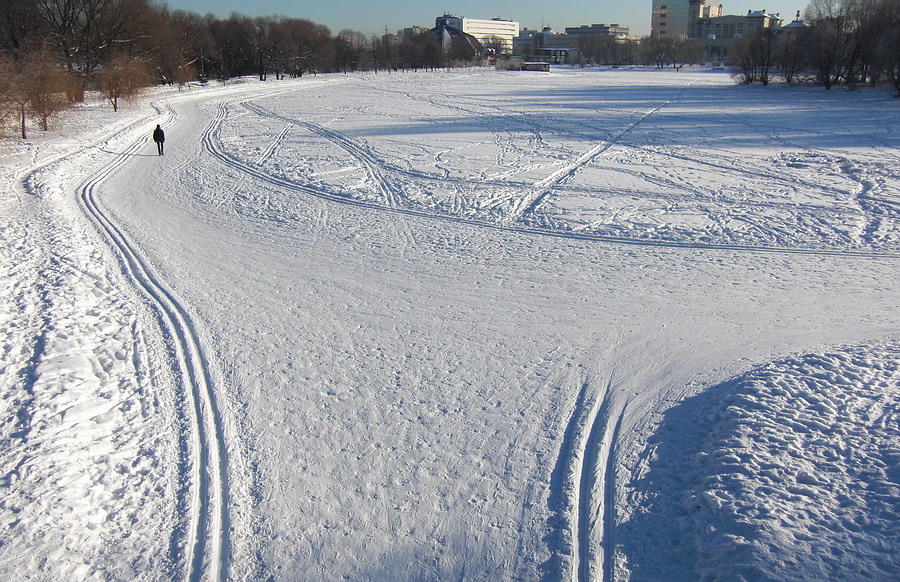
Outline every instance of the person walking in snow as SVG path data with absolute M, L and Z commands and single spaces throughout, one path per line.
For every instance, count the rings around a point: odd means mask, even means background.
M 164 150 L 165 134 L 159 123 L 153 133 L 153 140 L 156 142 L 158 150 L 158 155 L 164 155 Z

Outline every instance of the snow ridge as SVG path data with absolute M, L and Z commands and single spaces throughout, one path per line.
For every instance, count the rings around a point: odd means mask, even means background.
M 711 388 L 673 407 L 647 448 L 653 460 L 646 476 L 631 484 L 632 516 L 621 524 L 617 542 L 629 564 L 628 577 L 634 580 L 749 579 L 805 580 L 828 579 L 893 579 L 900 568 L 896 531 L 900 523 L 900 447 L 900 343 L 855 346 L 829 352 L 808 354 L 769 364 Z

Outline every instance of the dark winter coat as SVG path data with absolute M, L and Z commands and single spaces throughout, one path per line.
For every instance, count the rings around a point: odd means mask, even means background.
M 153 139 L 155 142 L 162 143 L 165 141 L 165 136 L 164 132 L 160 126 L 161 125 L 157 125 L 157 126 L 153 133 Z

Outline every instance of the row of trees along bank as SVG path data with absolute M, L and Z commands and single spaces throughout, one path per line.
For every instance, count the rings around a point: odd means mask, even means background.
M 900 0 L 812 0 L 806 12 L 806 26 L 794 28 L 787 32 L 762 30 L 736 40 L 729 51 L 729 62 L 733 71 L 743 82 L 767 84 L 778 75 L 788 83 L 813 82 L 827 88 L 841 84 L 853 87 L 861 84 L 890 86 L 896 95 L 900 95 Z
M 174 9 L 152 0 L 1 0 L 0 5 L 0 126 L 26 136 L 27 120 L 35 117 L 43 128 L 64 107 L 83 100 L 87 91 L 101 91 L 114 109 L 147 86 L 160 83 L 181 85 L 190 81 L 256 75 L 262 80 L 320 73 L 363 70 L 386 71 L 466 65 L 482 58 L 464 43 L 445 54 L 432 34 L 403 39 L 391 34 L 367 36 L 347 29 L 333 35 L 329 29 L 306 19 L 274 16 L 253 18 L 234 13 L 226 19 Z M 737 40 L 731 53 L 732 64 L 744 82 L 767 81 L 778 72 L 789 82 L 809 79 L 830 88 L 834 83 L 899 83 L 900 56 L 900 0 L 813 0 L 807 12 L 808 28 L 793 37 L 796 46 L 782 47 L 774 36 L 760 34 Z M 637 41 L 596 43 L 582 47 L 582 64 L 679 66 L 705 60 L 702 41 L 648 37 Z

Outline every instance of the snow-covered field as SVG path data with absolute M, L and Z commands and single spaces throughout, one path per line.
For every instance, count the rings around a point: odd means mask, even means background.
M 885 92 L 739 87 L 722 71 L 556 70 L 549 74 L 467 71 L 348 75 L 158 90 L 117 114 L 101 103 L 86 104 L 50 134 L 0 143 L 4 188 L 0 208 L 0 571 L 5 580 L 746 580 L 897 579 L 900 575 L 900 125 L 896 99 Z M 167 131 L 166 156 L 158 157 L 148 137 L 158 122 Z

